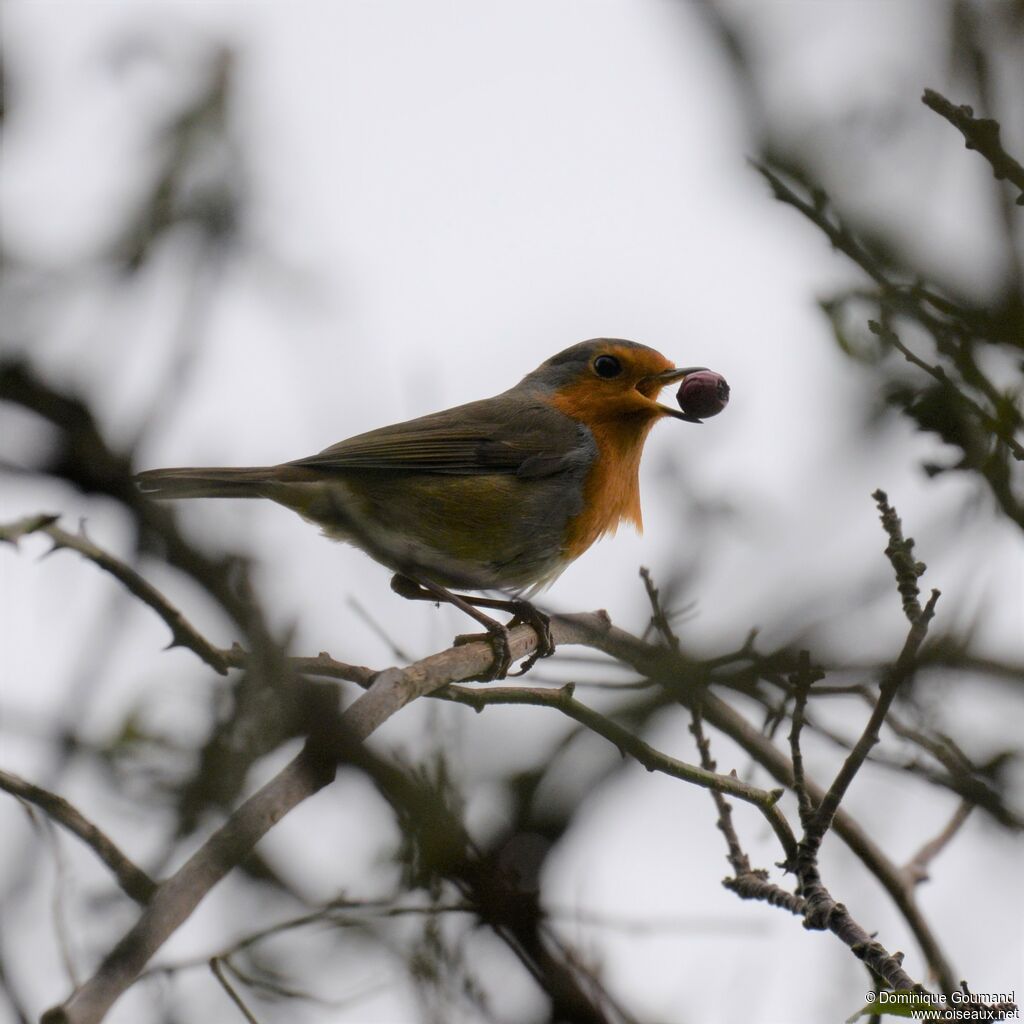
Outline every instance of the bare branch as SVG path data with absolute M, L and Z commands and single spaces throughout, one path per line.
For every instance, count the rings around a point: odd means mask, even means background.
M 743 849 L 732 821 L 731 806 L 720 789 L 712 788 L 710 792 L 718 814 L 718 827 L 725 837 L 728 849 L 728 859 L 737 878 L 751 874 L 752 870 L 749 858 Z M 703 769 L 709 772 L 716 772 L 717 764 L 711 755 L 710 744 L 703 729 L 699 706 L 693 709 L 690 730 L 694 737 L 697 745 Z M 788 860 L 795 856 L 795 842 L 786 850 L 787 843 L 783 844 Z M 735 777 L 734 770 L 729 777 Z
M 156 883 L 129 859 L 106 834 L 81 814 L 76 808 L 63 798 L 6 771 L 0 771 L 0 788 L 44 811 L 50 818 L 77 836 L 90 847 L 110 870 L 125 893 L 139 903 L 146 903 L 157 889 Z
M 833 817 L 832 828 L 879 881 L 891 897 L 910 927 L 943 991 L 951 991 L 956 985 L 956 977 L 936 937 L 903 882 L 899 866 L 892 862 L 856 822 L 840 808 Z M 611 627 L 589 635 L 590 645 L 632 666 L 671 691 L 685 707 L 691 707 L 697 695 L 685 684 L 687 666 L 671 657 L 663 648 L 656 648 L 617 628 Z M 793 786 L 792 763 L 778 748 L 735 709 L 706 689 L 700 696 L 703 718 L 738 744 L 777 781 L 786 786 Z M 564 624 L 572 621 L 586 636 L 588 616 L 562 616 L 557 620 Z M 824 799 L 824 791 L 808 779 L 807 788 L 812 801 L 819 803 Z
M 667 646 L 675 650 L 679 650 L 679 641 L 661 604 L 659 591 L 655 586 L 649 570 L 641 566 L 640 573 L 652 610 L 652 620 L 653 624 Z
M 914 539 L 903 537 L 901 520 L 889 504 L 887 494 L 879 488 L 872 495 L 878 508 L 883 528 L 890 539 L 885 553 L 895 572 L 898 590 L 902 599 L 904 613 L 912 625 L 920 619 L 922 612 L 918 598 L 920 593 L 917 581 L 927 568 L 924 564 L 915 560 L 913 556 Z
M 291 656 L 286 659 L 288 666 L 297 673 L 354 682 L 365 688 L 369 687 L 380 672 L 364 666 L 353 665 L 338 661 L 325 652 L 321 652 L 315 657 Z M 250 663 L 251 654 L 235 643 L 230 649 L 221 649 L 220 653 L 229 667 L 244 668 Z
M 208 962 L 209 968 L 218 982 L 249 1024 L 259 1024 L 226 977 L 222 968 L 223 958 L 214 956 Z
M 814 823 L 807 831 L 808 840 L 818 846 L 831 825 L 839 805 L 847 789 L 864 762 L 872 747 L 879 741 L 881 726 L 900 687 L 916 671 L 916 655 L 927 634 L 927 629 L 940 594 L 939 590 L 933 590 L 929 601 L 911 627 L 900 655 L 893 667 L 882 681 L 875 707 L 861 736 L 848 756 L 817 810 Z
M 248 798 L 181 868 L 159 886 L 139 920 L 107 956 L 94 975 L 63 1004 L 51 1009 L 43 1016 L 43 1024 L 95 1024 L 137 977 L 150 958 L 190 915 L 213 886 L 246 857 L 255 845 L 287 812 L 334 780 L 337 750 L 349 755 L 385 720 L 415 698 L 455 680 L 470 679 L 486 670 L 494 659 L 489 643 L 481 641 L 455 647 L 403 669 L 389 669 L 379 674 L 369 689 L 353 702 L 337 722 L 319 721 L 322 734 L 310 739 L 297 757 L 255 794 Z M 511 630 L 510 645 L 514 658 L 523 657 L 536 647 L 537 637 L 532 627 L 524 625 Z M 567 623 L 555 636 L 558 643 L 581 642 L 579 626 Z M 585 618 L 590 632 L 607 628 L 608 617 L 597 614 Z
M 451 687 L 437 694 L 469 705 L 479 710 L 491 704 L 525 704 L 552 707 L 585 726 L 589 730 L 609 740 L 624 754 L 628 754 L 644 767 L 708 789 L 714 793 L 723 793 L 756 806 L 771 826 L 788 857 L 796 854 L 796 838 L 776 804 L 784 792 L 780 789 L 767 791 L 743 782 L 734 775 L 722 775 L 708 769 L 688 764 L 657 751 L 616 723 L 574 699 L 572 684 L 558 689 L 539 689 L 490 687 L 479 689 Z M 558 644 L 569 642 L 556 636 Z M 551 622 L 560 624 L 560 618 L 554 617 Z
M 333 767 L 326 771 L 321 761 L 310 756 L 308 744 L 299 755 L 261 789 L 242 804 L 230 817 L 177 872 L 160 884 L 137 922 L 107 956 L 94 975 L 63 1004 L 48 1010 L 43 1016 L 41 1024 L 95 1024 L 103 1019 L 108 1009 L 133 982 L 150 958 L 190 915 L 208 891 L 250 852 L 258 840 L 292 808 L 330 782 L 334 776 Z
M 956 387 L 941 365 L 934 365 L 921 358 L 904 343 L 896 332 L 883 321 L 868 319 L 868 327 L 871 332 L 901 353 L 907 362 L 920 368 L 937 382 L 945 387 L 951 399 L 967 408 L 991 434 L 1006 446 L 1015 459 L 1019 461 L 1024 460 L 1024 446 L 1013 436 L 1011 428 L 1002 424 L 960 388 Z M 990 398 L 998 397 L 989 393 Z
M 795 701 L 791 722 L 791 728 L 789 739 L 793 772 L 793 788 L 797 797 L 802 827 L 806 830 L 813 818 L 815 809 L 807 789 L 800 740 L 805 720 L 805 710 L 811 687 L 813 683 L 823 678 L 824 673 L 811 669 L 809 651 L 801 651 L 798 669 L 792 676 L 790 681 L 794 689 Z
M 992 119 L 975 117 L 973 109 L 967 105 L 957 106 L 933 89 L 925 89 L 922 98 L 923 103 L 948 121 L 961 132 L 965 140 L 966 149 L 978 151 L 990 165 L 996 180 L 1009 180 L 1021 192 L 1016 201 L 1017 205 L 1024 205 L 1024 168 L 1003 149 L 1000 139 L 1000 124 Z
M 806 912 L 806 901 L 800 896 L 792 893 L 769 881 L 765 872 L 753 870 L 730 878 L 723 879 L 722 886 L 733 892 L 742 899 L 759 901 L 784 909 L 797 916 L 803 916 Z
M 56 525 L 57 517 L 38 515 L 0 526 L 0 539 L 16 544 L 19 539 L 31 533 L 43 533 L 53 541 L 53 550 L 66 549 L 73 550 L 116 578 L 137 598 L 155 611 L 171 630 L 172 636 L 170 647 L 180 646 L 191 650 L 204 662 L 221 674 L 226 674 L 228 666 L 221 651 L 214 647 L 192 626 L 181 612 L 151 584 L 129 566 L 89 540 L 83 532 L 71 534 Z
M 966 821 L 973 809 L 973 804 L 964 800 L 957 807 L 949 821 L 939 834 L 924 844 L 907 863 L 902 870 L 906 885 L 911 888 L 929 879 L 928 868 L 931 862 L 946 847 Z
M 279 777 L 241 806 L 202 850 L 160 888 L 158 895 L 164 897 L 157 909 L 150 908 L 106 960 L 95 976 L 47 1021 L 98 1021 L 109 1005 L 137 975 L 151 955 L 192 911 L 207 892 L 282 815 L 331 780 L 333 773 L 315 772 L 301 754 Z M 442 652 L 405 669 L 391 669 L 375 675 L 369 670 L 336 662 L 324 653 L 314 659 L 288 659 L 292 668 L 354 681 L 371 687 L 346 710 L 343 720 L 349 736 L 363 739 L 404 705 L 453 681 L 475 678 L 489 666 L 493 655 L 487 642 L 476 642 Z M 795 842 L 780 812 L 774 808 L 775 794 L 747 787 L 731 776 L 703 776 L 697 768 L 668 760 L 611 722 L 572 699 L 570 694 L 511 690 L 469 691 L 468 702 L 547 702 L 620 746 L 644 763 L 757 804 L 767 816 L 789 856 Z M 558 617 L 553 621 L 558 644 L 581 643 L 605 651 L 675 692 L 680 689 L 672 674 L 695 671 L 680 655 L 613 629 L 604 614 Z M 932 935 L 903 889 L 897 870 L 842 813 L 835 815 L 835 827 L 893 895 L 933 964 L 941 973 L 944 960 Z M 727 705 L 705 692 L 700 701 L 709 721 L 738 741 L 782 782 L 791 783 L 792 767 L 773 745 Z M 523 657 L 536 647 L 537 638 L 531 626 L 520 626 L 512 631 L 513 656 Z M 237 646 L 221 653 L 226 665 L 243 665 L 249 655 Z M 752 877 L 741 883 L 748 891 L 759 879 Z
M 38 514 L 7 524 L 0 524 L 0 540 L 15 544 L 22 538 L 33 533 L 43 533 L 53 541 L 53 551 L 63 549 L 74 550 L 119 580 L 129 592 L 155 611 L 171 629 L 173 637 L 170 647 L 181 646 L 193 651 L 204 662 L 221 674 L 225 674 L 229 668 L 246 668 L 252 655 L 236 643 L 230 648 L 218 648 L 209 642 L 162 593 L 125 562 L 88 539 L 84 533 L 71 534 L 57 526 L 58 515 Z M 372 669 L 339 662 L 322 651 L 317 657 L 289 657 L 287 662 L 296 672 L 355 682 L 365 687 L 379 674 Z

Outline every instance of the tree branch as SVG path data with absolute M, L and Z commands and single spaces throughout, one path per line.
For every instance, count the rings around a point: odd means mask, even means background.
M 990 165 L 996 180 L 1009 180 L 1021 192 L 1016 201 L 1017 205 L 1024 205 L 1024 168 L 1003 149 L 1000 139 L 1000 124 L 992 119 L 975 117 L 973 109 L 967 105 L 957 106 L 933 89 L 925 89 L 922 98 L 923 103 L 948 121 L 962 133 L 967 149 L 978 151 Z
M 91 822 L 66 800 L 58 795 L 31 783 L 12 773 L 0 770 L 0 788 L 16 797 L 41 809 L 52 819 L 77 836 L 88 845 L 111 871 L 124 892 L 139 903 L 146 903 L 157 889 L 156 883 L 141 869 L 130 860 L 104 832 Z
M 55 1008 L 47 1021 L 97 1021 L 171 933 L 190 915 L 204 895 L 286 812 L 330 781 L 334 772 L 315 771 L 306 750 L 274 780 L 246 801 L 199 852 L 162 886 L 136 926 L 112 952 L 93 979 L 75 993 L 63 1007 Z M 700 668 L 688 662 L 680 653 L 647 643 L 611 626 L 604 613 L 553 617 L 554 636 L 559 645 L 582 644 L 602 651 L 638 670 L 691 709 L 697 699 L 706 721 L 733 738 L 783 785 L 793 785 L 792 765 L 775 746 L 731 707 L 691 681 Z M 342 720 L 347 734 L 361 740 L 408 702 L 457 680 L 472 679 L 490 667 L 493 652 L 486 642 L 476 642 L 441 652 L 404 669 L 393 668 L 380 673 L 336 662 L 324 653 L 313 659 L 289 659 L 289 667 L 337 678 L 352 679 L 369 687 L 346 711 Z M 771 823 L 789 857 L 795 841 L 775 803 L 775 794 L 668 759 L 613 723 L 572 699 L 571 693 L 509 690 L 467 691 L 459 696 L 471 704 L 510 702 L 547 703 L 609 739 L 645 764 L 758 805 Z M 850 818 L 837 810 L 833 826 L 891 894 L 919 940 L 929 962 L 943 980 L 952 977 L 936 941 L 908 893 L 899 872 Z M 536 634 L 526 625 L 511 630 L 512 655 L 520 659 L 536 647 Z M 249 655 L 239 647 L 220 652 L 227 665 L 244 665 Z M 808 784 L 810 797 L 820 803 L 825 795 Z M 149 603 L 154 594 L 140 586 L 138 595 Z
M 261 789 L 247 799 L 180 869 L 160 884 L 139 919 L 105 959 L 95 974 L 64 1003 L 46 1012 L 42 1024 L 96 1024 L 137 977 L 152 956 L 195 909 L 206 894 L 251 851 L 257 842 L 288 812 L 334 780 L 336 756 L 325 756 L 324 746 L 333 752 L 343 748 L 347 755 L 389 717 L 411 701 L 454 680 L 468 679 L 483 673 L 493 661 L 493 652 L 488 642 L 480 641 L 454 647 L 403 669 L 392 668 L 378 674 L 369 689 L 358 697 L 337 720 L 325 713 L 318 720 L 319 735 L 310 738 L 299 755 Z M 580 637 L 599 630 L 608 617 L 596 614 L 585 618 L 588 631 L 584 634 L 577 623 L 551 625 L 557 644 L 580 642 Z M 537 636 L 531 626 L 522 625 L 511 630 L 510 645 L 513 658 L 524 657 L 537 646 Z
M 155 611 L 171 630 L 172 638 L 169 647 L 181 646 L 193 651 L 201 660 L 222 675 L 227 673 L 228 666 L 222 653 L 205 639 L 191 624 L 179 610 L 135 570 L 89 540 L 83 531 L 73 535 L 57 526 L 58 516 L 38 515 L 0 526 L 0 540 L 16 544 L 23 537 L 33 533 L 43 533 L 53 541 L 52 551 L 67 549 L 75 551 L 120 581 L 128 591 Z
M 787 857 L 794 856 L 796 852 L 796 839 L 777 803 L 783 794 L 783 789 L 764 790 L 744 782 L 733 775 L 725 775 L 678 760 L 656 750 L 613 721 L 574 699 L 573 686 L 569 685 L 557 689 L 489 687 L 482 689 L 453 686 L 437 693 L 438 697 L 455 700 L 480 710 L 491 704 L 521 704 L 552 707 L 612 742 L 624 754 L 628 754 L 649 771 L 656 771 L 707 789 L 713 793 L 726 794 L 756 807 L 764 816 L 775 833 Z M 561 623 L 561 617 L 552 617 L 552 623 Z M 573 642 L 565 639 L 556 639 L 559 644 Z
M 964 799 L 957 807 L 949 821 L 939 834 L 924 844 L 907 863 L 903 869 L 905 883 L 909 888 L 929 879 L 928 868 L 931 862 L 951 841 L 966 821 L 975 806 Z
M 874 745 L 879 742 L 881 726 L 900 687 L 916 670 L 916 655 L 927 634 L 927 629 L 940 594 L 939 590 L 932 590 L 930 598 L 921 613 L 911 626 L 903 648 L 895 665 L 882 681 L 875 707 L 861 736 L 842 765 L 835 779 L 816 810 L 813 823 L 807 828 L 807 838 L 816 849 L 831 826 L 843 796 Z

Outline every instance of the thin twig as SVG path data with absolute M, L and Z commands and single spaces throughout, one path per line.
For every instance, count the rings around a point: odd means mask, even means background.
M 1024 167 L 1003 149 L 1000 139 L 1000 124 L 992 119 L 975 117 L 973 109 L 966 105 L 957 106 L 933 89 L 925 89 L 922 98 L 923 103 L 948 121 L 962 133 L 967 148 L 979 152 L 990 165 L 995 177 L 1000 180 L 1008 180 L 1021 192 L 1015 201 L 1019 205 L 1024 205 Z
M 932 590 L 930 598 L 916 621 L 912 624 L 903 648 L 895 664 L 882 681 L 876 705 L 862 734 L 841 767 L 835 779 L 819 805 L 812 824 L 808 830 L 808 840 L 818 845 L 831 826 L 840 802 L 853 779 L 863 764 L 872 747 L 879 741 L 881 726 L 899 689 L 916 672 L 916 655 L 927 634 L 927 630 L 940 594 L 939 590 Z
M 239 995 L 226 977 L 221 967 L 222 958 L 216 956 L 209 959 L 208 964 L 211 971 L 218 982 L 249 1024 L 260 1024 L 249 1010 Z
M 956 977 L 936 936 L 924 918 L 912 895 L 905 887 L 899 869 L 857 823 L 840 808 L 833 818 L 833 829 L 884 887 L 910 927 L 943 991 L 950 991 L 956 986 Z M 555 619 L 562 625 L 573 623 L 584 635 L 580 640 L 633 667 L 672 692 L 684 706 L 691 707 L 698 691 L 680 685 L 678 675 L 693 668 L 675 660 L 663 647 L 644 643 L 630 634 L 613 626 L 594 629 L 589 616 L 565 615 Z M 703 719 L 733 740 L 774 778 L 786 787 L 793 784 L 791 761 L 741 714 L 714 694 L 702 688 L 699 694 Z M 808 779 L 807 786 L 812 801 L 820 804 L 825 792 Z
M 295 673 L 354 682 L 365 688 L 369 687 L 379 674 L 377 670 L 363 666 L 353 665 L 336 660 L 326 652 L 320 652 L 316 657 L 300 656 L 290 656 L 285 659 L 287 664 Z M 227 666 L 237 668 L 246 668 L 249 664 L 253 655 L 236 643 L 231 648 L 218 650 Z
M 736 878 L 751 874 L 752 870 L 749 858 L 743 849 L 732 820 L 731 806 L 720 789 L 712 788 L 710 792 L 718 814 L 717 826 L 725 838 L 728 850 L 728 858 Z M 690 729 L 698 748 L 702 767 L 705 771 L 716 773 L 718 764 L 712 757 L 709 742 L 703 729 L 699 705 L 692 710 L 692 718 Z M 731 777 L 735 777 L 735 772 L 731 772 Z
M 290 810 L 332 780 L 334 773 L 311 759 L 307 747 L 268 783 L 242 804 L 218 830 L 179 869 L 159 886 L 136 923 L 110 952 L 90 979 L 73 993 L 62 1005 L 51 1008 L 43 1015 L 41 1024 L 98 1024 L 110 1007 L 133 982 L 150 958 L 192 913 L 206 894 L 252 850 L 258 840 Z
M 572 683 L 557 689 L 545 689 L 514 687 L 488 687 L 482 689 L 450 686 L 436 695 L 450 698 L 480 710 L 492 704 L 522 704 L 552 707 L 612 742 L 623 753 L 630 756 L 649 771 L 656 771 L 751 804 L 759 809 L 775 833 L 788 858 L 796 854 L 796 839 L 777 805 L 784 790 L 764 790 L 744 782 L 733 774 L 725 775 L 678 760 L 656 750 L 613 721 L 574 699 Z
M 809 652 L 805 650 L 800 652 L 798 670 L 789 678 L 794 691 L 794 708 L 792 714 L 789 740 L 793 773 L 793 788 L 798 800 L 799 811 L 802 827 L 806 830 L 813 818 L 815 809 L 807 789 L 800 740 L 805 721 L 805 710 L 812 684 L 824 677 L 822 672 L 811 669 Z
M 356 901 L 340 898 L 329 902 L 316 910 L 287 918 L 249 933 L 213 954 L 174 962 L 157 964 L 148 968 L 140 974 L 140 978 L 170 974 L 180 971 L 208 965 L 211 958 L 224 960 L 278 935 L 315 924 L 329 924 L 338 928 L 363 926 L 371 915 L 377 919 L 428 916 L 438 914 L 475 914 L 474 906 L 466 901 L 443 905 L 433 904 L 418 906 L 388 906 L 385 901 L 377 900 Z
M 806 912 L 806 901 L 800 896 L 790 892 L 772 882 L 768 881 L 766 872 L 755 870 L 723 880 L 722 885 L 743 899 L 764 902 L 770 905 L 784 909 L 797 916 L 803 916 Z
M 1001 423 L 951 380 L 942 366 L 929 363 L 911 350 L 884 320 L 880 321 L 868 319 L 868 329 L 885 343 L 890 345 L 902 354 L 907 362 L 921 369 L 945 388 L 950 398 L 970 411 L 984 427 L 1003 443 L 1018 461 L 1024 460 L 1024 447 L 1012 434 L 1011 429 Z M 997 397 L 990 394 L 990 398 Z
M 112 840 L 65 799 L 6 771 L 0 771 L 0 788 L 44 811 L 50 818 L 77 836 L 88 845 L 111 871 L 124 892 L 137 902 L 144 904 L 150 899 L 157 887 L 155 882 L 120 850 Z
M 51 907 L 55 934 L 60 955 L 64 968 L 72 987 L 79 985 L 79 974 L 72 949 L 72 942 L 66 915 L 67 866 L 57 829 L 51 819 L 45 818 L 43 824 L 52 849 L 56 876 Z
M 639 573 L 643 581 L 652 610 L 652 623 L 666 645 L 674 650 L 679 650 L 679 641 L 661 604 L 659 591 L 655 586 L 649 570 L 645 567 L 641 567 Z
M 415 660 L 389 633 L 383 625 L 377 621 L 358 599 L 353 595 L 349 595 L 347 599 L 348 604 L 370 630 L 388 647 L 393 657 L 400 661 L 409 662 Z
M 75 551 L 120 581 L 130 593 L 155 611 L 170 629 L 172 634 L 170 647 L 181 646 L 193 651 L 200 659 L 221 674 L 226 674 L 228 667 L 221 652 L 207 641 L 171 602 L 135 570 L 88 539 L 83 533 L 71 534 L 56 525 L 57 517 L 38 515 L 0 526 L 0 540 L 16 544 L 19 539 L 31 533 L 43 533 L 53 541 L 53 550 L 68 549 Z
M 885 492 L 878 488 L 872 495 L 878 508 L 882 525 L 889 539 L 885 552 L 895 572 L 898 590 L 902 600 L 904 613 L 910 623 L 914 625 L 920 618 L 922 613 L 919 597 L 920 592 L 917 582 L 926 569 L 925 564 L 915 560 L 913 556 L 914 539 L 903 537 L 901 520 L 889 503 Z
M 951 841 L 969 817 L 974 805 L 964 799 L 958 806 L 948 822 L 939 834 L 924 844 L 920 848 L 902 869 L 906 884 L 913 887 L 929 879 L 928 867 L 935 858 Z

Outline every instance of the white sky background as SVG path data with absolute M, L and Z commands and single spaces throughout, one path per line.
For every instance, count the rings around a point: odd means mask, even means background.
M 964 518 L 955 545 L 948 538 L 970 492 L 952 475 L 927 482 L 916 467 L 935 445 L 902 425 L 885 426 L 874 447 L 852 447 L 863 383 L 835 350 L 814 299 L 856 276 L 794 212 L 776 204 L 744 161 L 750 147 L 729 72 L 693 9 L 669 2 L 389 3 L 326 4 L 12 4 L 5 9 L 4 34 L 14 86 L 0 199 L 8 248 L 26 261 L 69 272 L 108 237 L 127 190 L 136 189 L 153 111 L 173 108 L 194 41 L 209 34 L 237 46 L 236 141 L 251 167 L 245 247 L 224 274 L 187 392 L 142 453 L 143 466 L 272 463 L 308 454 L 353 433 L 502 391 L 558 349 L 596 335 L 648 342 L 680 365 L 700 363 L 722 371 L 734 389 L 729 410 L 703 426 L 662 423 L 649 441 L 642 477 L 646 531 L 605 540 L 570 568 L 543 600 L 556 611 L 607 608 L 618 625 L 640 631 L 648 615 L 636 567 L 695 567 L 697 612 L 681 632 L 696 654 L 740 644 L 737 626 L 762 625 L 767 645 L 841 575 L 887 595 L 859 610 L 818 605 L 844 649 L 869 657 L 895 653 L 904 633 L 870 491 L 887 489 L 943 597 L 939 625 L 973 623 L 995 656 L 1019 647 L 1024 572 L 1019 535 L 988 517 Z M 552 905 L 641 919 L 689 921 L 685 928 L 632 935 L 569 926 L 583 949 L 603 959 L 611 986 L 643 1021 L 769 1024 L 837 1019 L 853 1011 L 862 973 L 832 939 L 808 934 L 778 911 L 741 903 L 717 885 L 727 866 L 707 795 L 637 770 L 600 795 L 547 866 L 546 893 Z M 791 105 L 796 125 L 858 142 L 830 152 L 853 202 L 907 218 L 922 251 L 961 251 L 964 288 L 985 280 L 986 168 L 917 101 L 924 84 L 944 88 L 941 34 L 924 3 L 765 4 L 750 9 L 777 77 L 770 103 Z M 180 510 L 191 535 L 256 553 L 260 591 L 277 623 L 295 625 L 295 649 L 383 667 L 393 656 L 346 602 L 352 594 L 416 657 L 440 648 L 467 626 L 452 612 L 403 603 L 388 591 L 388 572 L 268 503 L 201 502 Z M 113 438 L 127 440 L 151 403 L 175 343 L 185 244 L 132 291 L 98 279 L 74 288 L 75 301 L 39 306 L 32 358 L 94 399 Z M 43 544 L 25 543 L 20 555 L 2 551 L 3 706 L 10 722 L 54 722 L 111 600 L 112 583 L 68 554 L 37 563 Z M 1022 885 L 1012 844 L 977 817 L 940 861 L 921 901 L 959 971 L 977 988 L 1024 989 Z M 386 816 L 356 784 L 345 780 L 286 819 L 269 840 L 312 894 L 372 894 L 385 888 Z M 471 820 L 482 829 L 501 818 L 489 780 L 556 739 L 563 726 L 536 709 L 411 708 L 383 729 L 378 742 L 421 753 L 441 736 L 463 774 Z M 166 633 L 153 616 L 125 601 L 118 653 L 92 695 L 83 732 L 102 739 L 137 701 L 157 725 L 189 735 L 201 724 L 209 678 L 185 652 L 158 653 Z M 890 775 L 858 780 L 849 801 L 898 860 L 939 829 L 953 807 Z M 64 991 L 45 898 L 53 879 L 44 869 L 18 923 L 24 991 L 43 1009 Z M 835 842 L 826 861 L 835 893 L 920 975 L 920 957 L 885 898 Z M 126 551 L 128 527 L 117 511 L 47 484 L 3 482 L 3 519 L 47 509 L 86 516 L 93 540 Z M 227 882 L 164 951 L 168 960 L 205 951 L 253 921 L 243 888 Z M 70 778 L 65 792 L 142 859 L 161 845 L 157 817 L 131 823 L 90 778 Z M 960 701 L 952 679 L 948 701 L 977 738 L 1024 728 L 1020 706 Z M 46 746 L 14 729 L 0 733 L 3 765 L 33 778 L 46 767 Z M 337 1022 L 410 1020 L 406 994 L 391 989 L 336 1015 Z M 695 543 L 681 490 L 742 507 Z M 864 141 L 863 125 L 834 123 L 882 98 L 911 126 Z M 218 643 L 233 639 L 178 578 L 154 579 Z M 153 37 L 159 55 L 113 74 L 104 58 L 131 32 Z M 228 1008 L 201 970 L 182 984 L 183 1006 Z M 324 982 L 334 997 L 390 978 L 383 963 Z M 666 715 L 656 746 L 692 758 L 685 720 Z M 528 1012 L 529 988 L 509 985 L 493 995 L 509 1022 Z M 108 1019 L 145 1023 L 152 989 L 129 994 Z M 22 419 L 3 413 L 0 429 L 24 453 L 36 442 Z M 740 813 L 755 857 L 777 859 L 758 822 Z M 102 874 L 68 847 L 79 883 L 102 888 Z M 23 818 L 0 801 L 3 832 L 24 835 Z M 77 935 L 84 970 L 106 938 Z M 837 763 L 825 748 L 811 753 L 821 772 Z M 111 935 L 132 918 L 119 903 Z M 725 743 L 715 748 L 721 768 L 732 768 Z

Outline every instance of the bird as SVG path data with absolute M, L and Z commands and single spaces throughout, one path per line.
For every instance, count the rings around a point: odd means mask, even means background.
M 519 674 L 553 651 L 548 619 L 530 601 L 598 540 L 625 522 L 642 529 L 638 474 L 643 446 L 653 425 L 665 417 L 699 423 L 701 417 L 657 402 L 660 390 L 693 374 L 707 378 L 706 367 L 678 368 L 656 349 L 626 339 L 598 338 L 578 343 L 556 354 L 501 394 L 353 436 L 308 457 L 268 467 L 187 467 L 146 470 L 135 477 L 142 492 L 156 499 L 217 498 L 266 498 L 287 507 L 318 526 L 330 538 L 352 544 L 394 573 L 392 588 L 405 598 L 451 603 L 483 625 L 493 645 L 494 662 L 483 678 L 505 678 L 511 666 L 508 626 L 526 621 L 537 630 L 538 644 Z M 456 593 L 455 589 L 503 592 L 507 599 Z M 484 612 L 485 608 L 513 613 L 507 626 Z

